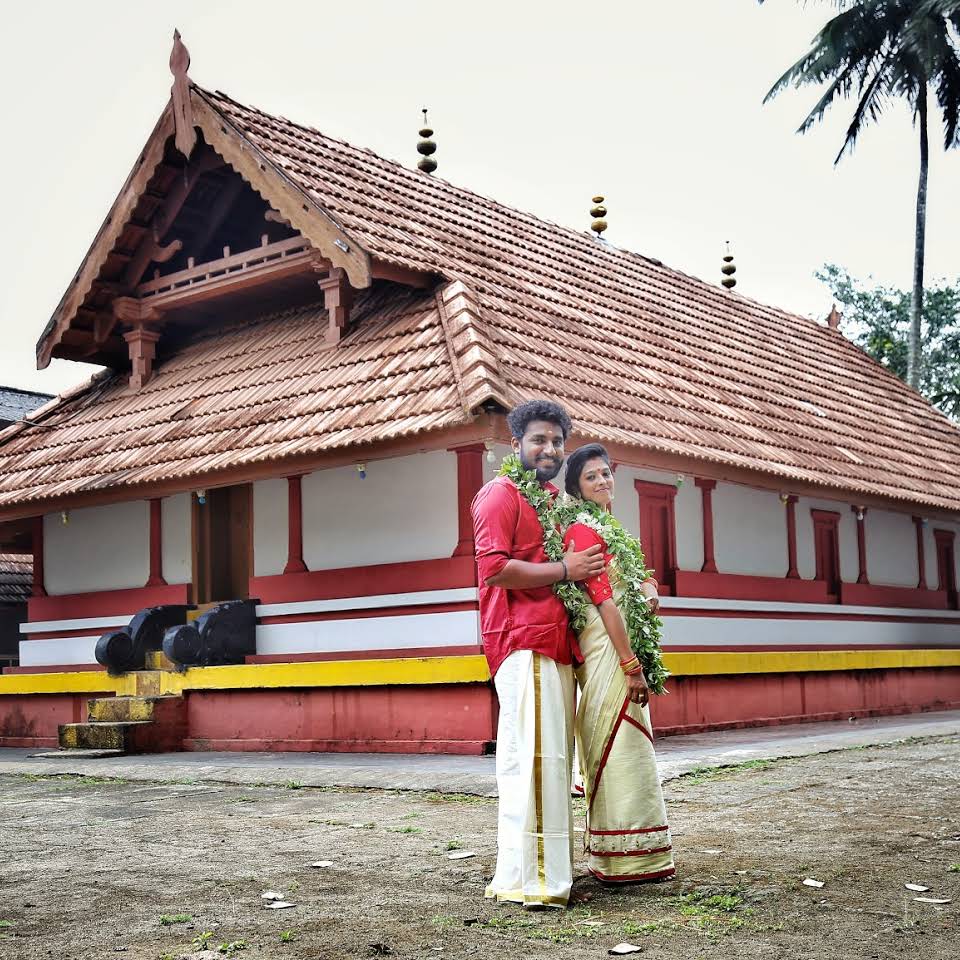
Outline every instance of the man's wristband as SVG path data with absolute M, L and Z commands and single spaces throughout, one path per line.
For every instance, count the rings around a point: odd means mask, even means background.
M 565 560 L 561 560 L 562 574 L 559 580 L 564 581 L 568 580 L 568 569 Z

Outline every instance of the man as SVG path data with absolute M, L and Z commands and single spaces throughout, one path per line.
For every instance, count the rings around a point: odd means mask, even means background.
M 600 546 L 566 553 L 562 562 L 550 562 L 545 554 L 542 527 L 535 510 L 509 477 L 498 477 L 480 489 L 472 504 L 479 579 L 479 600 L 482 640 L 500 703 L 497 746 L 498 818 L 498 857 L 495 875 L 486 891 L 486 897 L 518 902 L 529 908 L 567 905 L 572 883 L 573 830 L 571 801 L 574 683 L 572 663 L 576 643 L 563 605 L 551 588 L 559 580 L 581 581 L 600 574 L 604 564 Z M 558 489 L 548 482 L 562 470 L 564 445 L 572 426 L 566 411 L 556 403 L 538 400 L 521 404 L 508 414 L 513 449 L 525 470 L 535 470 L 539 483 L 555 497 Z

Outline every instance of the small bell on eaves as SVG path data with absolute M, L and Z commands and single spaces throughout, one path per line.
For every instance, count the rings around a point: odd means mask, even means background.
M 608 225 L 605 218 L 607 214 L 607 209 L 603 204 L 605 198 L 601 195 L 597 195 L 592 198 L 594 205 L 589 214 L 594 218 L 590 229 L 596 233 L 598 239 L 602 239 L 601 235 L 607 229 Z
M 736 272 L 736 267 L 734 263 L 734 258 L 730 250 L 730 244 L 728 240 L 726 243 L 726 252 L 723 258 L 723 264 L 720 270 L 724 276 L 721 282 L 726 289 L 731 290 L 737 285 L 737 279 L 733 276 Z
M 434 132 L 428 124 L 427 115 L 427 108 L 423 108 L 424 125 L 419 131 L 421 139 L 417 145 L 417 151 L 422 155 L 417 165 L 420 170 L 429 174 L 435 171 L 438 165 L 433 156 L 437 148 L 436 143 L 431 139 Z

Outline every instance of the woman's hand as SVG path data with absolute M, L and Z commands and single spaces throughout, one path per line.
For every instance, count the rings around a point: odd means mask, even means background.
M 656 586 L 650 582 L 646 582 L 641 585 L 641 593 L 647 600 L 647 607 L 652 614 L 657 614 L 660 606 L 660 598 Z
M 630 700 L 643 706 L 647 706 L 650 691 L 642 671 L 634 675 L 627 676 L 626 681 L 627 695 Z

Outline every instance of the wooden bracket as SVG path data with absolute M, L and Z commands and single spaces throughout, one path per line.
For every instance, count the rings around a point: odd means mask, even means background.
M 348 327 L 350 311 L 353 303 L 353 289 L 343 268 L 334 267 L 329 270 L 328 276 L 317 282 L 324 293 L 324 304 L 328 313 L 329 323 L 326 334 L 326 342 L 331 345 L 338 343 Z
M 187 160 L 197 142 L 190 92 L 190 82 L 187 72 L 190 65 L 190 58 L 188 50 L 182 42 L 180 32 L 175 29 L 173 39 L 173 46 L 168 64 L 175 79 L 171 91 L 175 128 L 175 146 Z
M 131 369 L 129 382 L 132 390 L 137 391 L 149 381 L 156 354 L 156 345 L 160 337 L 160 331 L 150 328 L 147 324 L 159 322 L 163 313 L 151 305 L 132 297 L 121 297 L 113 300 L 113 312 L 115 320 L 132 327 L 122 335 L 128 346 Z

